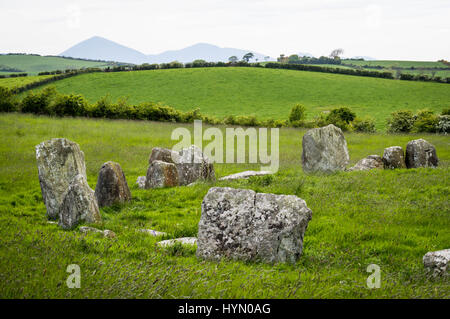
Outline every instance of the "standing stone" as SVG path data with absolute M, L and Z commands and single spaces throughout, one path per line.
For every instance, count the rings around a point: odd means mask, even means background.
M 56 138 L 41 143 L 36 146 L 36 155 L 39 178 L 43 199 L 47 209 L 47 214 L 49 218 L 56 219 L 59 214 L 60 209 L 70 184 L 76 175 L 81 175 L 86 179 L 86 171 L 84 158 L 84 154 L 77 143 L 71 141 L 64 138 Z
M 212 187 L 203 199 L 201 219 L 199 223 L 197 257 L 205 259 L 218 261 L 222 257 L 250 261 L 261 261 L 269 263 L 280 262 L 287 262 L 294 263 L 300 256 L 302 252 L 304 234 L 308 224 L 312 217 L 312 213 L 303 200 L 293 195 L 280 195 L 256 193 L 252 190 Z
M 69 184 L 68 190 L 59 213 L 59 226 L 65 229 L 71 229 L 81 222 L 92 223 L 97 223 L 101 222 L 101 218 L 96 198 L 93 190 L 89 186 L 85 177 L 80 174 L 75 177 L 70 185 Z
M 177 167 L 179 177 L 179 181 L 180 185 L 188 185 L 198 180 L 208 180 L 215 181 L 215 172 L 213 164 L 206 155 L 204 155 L 200 148 L 194 145 L 190 146 L 190 147 L 182 149 L 179 153 L 179 157 L 175 163 Z
M 119 164 L 114 162 L 108 161 L 102 165 L 99 174 L 97 184 L 95 190 L 95 194 L 99 207 L 110 206 L 115 203 L 123 203 L 131 200 L 131 193 L 128 186 L 125 176 Z
M 154 149 L 153 147 L 149 160 L 149 164 L 157 160 L 169 163 L 173 163 L 173 164 L 177 161 L 179 157 L 178 153 L 166 148 L 155 147 Z
M 147 172 L 145 188 L 158 188 L 178 186 L 179 184 L 178 173 L 177 168 L 174 164 L 161 161 L 155 159 L 150 165 Z
M 448 267 L 450 263 L 450 249 L 443 250 L 430 252 L 424 255 L 423 260 L 424 265 L 428 270 L 432 272 L 434 276 L 439 276 L 447 273 L 450 268 Z
M 384 167 L 385 169 L 406 168 L 406 167 L 403 148 L 399 146 L 391 146 L 393 147 L 389 147 L 384 150 L 383 159 Z
M 302 154 L 302 162 L 303 170 L 308 173 L 315 172 L 332 172 L 344 170 L 349 161 L 349 155 L 346 141 L 341 129 L 331 124 L 325 127 L 315 128 L 307 131 L 303 137 L 302 144 L 303 149 Z
M 364 158 L 357 162 L 354 166 L 347 170 L 350 171 L 358 171 L 376 169 L 383 169 L 384 165 L 383 161 L 381 157 L 377 155 L 370 155 L 365 158 Z
M 430 143 L 423 139 L 416 139 L 418 140 L 413 140 L 408 143 L 406 149 L 406 160 L 405 160 L 407 168 L 430 167 L 437 167 L 439 162 L 436 151 L 435 147 Z
M 136 181 L 136 183 L 138 186 L 138 188 L 143 189 L 145 188 L 146 180 L 146 176 L 139 176 Z

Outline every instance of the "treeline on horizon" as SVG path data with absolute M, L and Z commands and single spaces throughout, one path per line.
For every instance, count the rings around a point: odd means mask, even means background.
M 114 104 L 108 95 L 93 104 L 89 103 L 82 94 L 59 94 L 54 86 L 50 86 L 39 92 L 29 92 L 20 102 L 12 90 L 0 86 L 0 112 L 19 112 L 62 117 L 64 116 L 134 120 L 143 120 L 180 123 L 191 123 L 195 120 L 201 120 L 208 124 L 216 125 L 220 124 L 255 127 L 294 127 L 309 128 L 320 127 L 332 124 L 340 128 L 344 131 L 351 131 L 367 133 L 376 133 L 375 120 L 370 117 L 359 118 L 351 109 L 346 107 L 334 108 L 328 112 L 322 112 L 310 121 L 306 119 L 306 108 L 300 104 L 294 105 L 287 120 L 266 119 L 262 120 L 253 115 L 242 116 L 229 115 L 222 119 L 202 114 L 199 109 L 184 112 L 163 104 L 154 102 L 144 102 L 136 105 L 128 103 L 126 98 L 119 98 Z M 391 117 L 387 119 L 386 128 L 388 133 L 401 133 L 416 132 L 439 133 L 446 134 L 450 132 L 450 109 L 444 109 L 440 115 L 436 115 L 432 110 L 424 109 L 415 114 L 409 110 L 401 110 L 391 113 Z

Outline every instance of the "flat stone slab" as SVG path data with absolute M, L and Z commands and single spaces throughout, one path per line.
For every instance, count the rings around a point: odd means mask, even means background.
M 167 235 L 167 233 L 154 230 L 150 229 L 140 229 L 137 231 L 144 233 L 146 233 L 150 235 L 155 237 Z
M 175 245 L 176 243 L 180 243 L 183 245 L 193 245 L 197 244 L 197 238 L 195 237 L 182 237 L 184 238 L 179 238 L 161 241 L 157 243 L 158 246 L 163 247 L 167 247 Z
M 226 176 L 219 179 L 219 180 L 223 181 L 224 180 L 232 180 L 243 179 L 247 179 L 253 176 L 263 176 L 273 174 L 272 172 L 268 171 L 245 171 L 243 172 L 237 173 Z
M 444 274 L 448 274 L 449 267 L 448 266 L 450 263 L 450 249 L 446 249 L 438 251 L 430 252 L 424 255 L 423 260 L 424 265 L 428 270 L 432 271 L 435 276 Z

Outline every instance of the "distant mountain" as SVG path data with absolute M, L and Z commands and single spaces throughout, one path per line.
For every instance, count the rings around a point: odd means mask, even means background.
M 136 64 L 149 63 L 166 63 L 174 61 L 184 62 L 191 62 L 197 59 L 201 59 L 210 62 L 217 62 L 219 61 L 228 62 L 228 57 L 235 56 L 240 60 L 247 52 L 251 52 L 255 55 L 251 62 L 260 61 L 265 61 L 266 55 L 247 50 L 231 48 L 222 48 L 211 44 L 203 43 L 196 44 L 179 50 L 166 51 L 159 54 L 154 54 L 146 55 L 140 52 L 101 37 L 96 36 L 82 42 L 72 47 L 60 54 L 62 56 L 90 59 L 96 59 L 110 61 L 123 62 Z M 272 58 L 268 60 L 276 60 Z
M 58 55 L 62 56 L 78 58 L 110 61 L 123 62 L 137 64 L 141 64 L 147 62 L 148 58 L 146 55 L 140 52 L 109 40 L 101 37 L 96 36 L 79 43 Z

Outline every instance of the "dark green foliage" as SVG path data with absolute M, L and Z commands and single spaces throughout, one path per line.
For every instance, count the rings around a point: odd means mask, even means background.
M 294 126 L 299 124 L 305 119 L 305 115 L 306 109 L 303 105 L 299 104 L 296 104 L 291 110 L 289 117 L 289 119 L 290 123 L 294 124 Z
M 354 131 L 358 132 L 369 133 L 373 133 L 376 131 L 375 126 L 375 121 L 373 118 L 369 117 L 364 117 L 366 118 L 355 118 L 355 119 L 352 123 L 352 127 Z
M 434 113 L 433 111 L 426 109 L 418 112 L 414 124 L 414 130 L 418 132 L 425 132 L 432 133 L 436 132 L 436 127 L 438 123 L 438 118 Z
M 73 116 L 82 116 L 86 115 L 86 111 L 88 107 L 88 103 L 82 95 L 72 94 L 68 95 L 58 95 L 55 100 L 55 102 L 52 107 L 50 113 L 59 116 L 66 116 L 64 115 Z
M 17 110 L 16 105 L 13 98 L 14 96 L 13 92 L 10 89 L 3 87 L 0 86 L 0 112 L 12 112 Z
M 408 110 L 401 110 L 391 113 L 391 118 L 387 119 L 388 132 L 394 133 L 403 132 L 411 132 L 412 129 L 414 125 L 415 119 L 415 118 L 412 112 Z
M 29 92 L 26 97 L 22 100 L 21 105 L 21 110 L 23 113 L 46 114 L 50 114 L 51 112 L 50 104 L 53 101 L 57 94 L 55 87 L 48 87 L 40 92 Z
M 342 108 L 333 109 L 328 116 L 329 119 L 337 118 L 344 122 L 348 124 L 354 120 L 356 116 L 356 114 L 346 107 L 342 107 Z
M 447 108 L 443 110 L 441 114 L 442 115 L 450 115 L 450 108 Z

